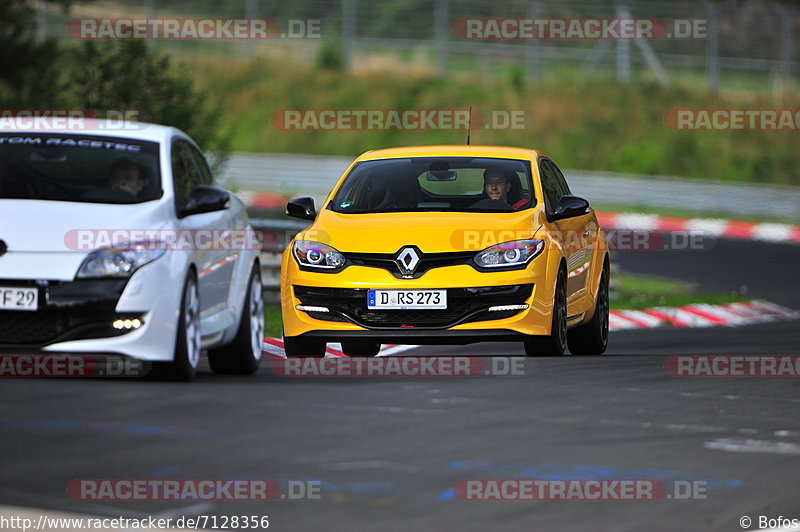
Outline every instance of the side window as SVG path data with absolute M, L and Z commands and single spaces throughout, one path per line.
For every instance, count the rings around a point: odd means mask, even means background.
M 547 159 L 540 159 L 539 166 L 542 186 L 544 195 L 546 212 L 549 214 L 553 213 L 562 195 L 555 172 Z
M 203 185 L 213 185 L 214 183 L 213 175 L 202 152 L 194 146 L 190 145 L 192 154 L 193 154 L 197 166 L 200 172 Z
M 555 164 L 554 162 L 548 160 L 548 164 L 553 167 L 554 174 L 556 178 L 560 192 L 561 192 L 561 196 L 566 195 L 571 195 L 569 187 L 562 173 Z
M 179 210 L 186 206 L 190 193 L 199 185 L 203 184 L 203 179 L 196 165 L 191 152 L 191 145 L 187 142 L 183 140 L 176 140 L 172 146 L 171 160 L 177 209 Z

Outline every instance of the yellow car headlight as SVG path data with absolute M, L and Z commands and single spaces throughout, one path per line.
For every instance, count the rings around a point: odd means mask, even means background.
M 542 252 L 544 248 L 544 241 L 537 239 L 529 239 L 501 243 L 485 249 L 478 253 L 474 258 L 475 264 L 481 268 L 515 268 L 527 265 L 531 260 Z

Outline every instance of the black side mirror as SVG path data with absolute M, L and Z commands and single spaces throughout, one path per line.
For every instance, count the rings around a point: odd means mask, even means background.
M 590 212 L 590 205 L 588 201 L 580 197 L 569 195 L 565 195 L 560 200 L 552 217 L 554 220 L 563 219 L 584 215 Z
M 300 197 L 288 202 L 285 213 L 289 216 L 301 219 L 314 220 L 316 216 L 316 212 L 313 198 L 309 197 Z
M 230 196 L 227 191 L 217 186 L 199 185 L 191 192 L 186 205 L 179 213 L 180 218 L 191 215 L 218 211 L 226 209 L 230 204 Z

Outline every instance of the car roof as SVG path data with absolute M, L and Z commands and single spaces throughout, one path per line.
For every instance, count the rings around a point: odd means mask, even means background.
M 428 146 L 415 146 L 401 147 L 373 150 L 366 152 L 357 158 L 356 161 L 362 161 L 393 158 L 422 157 L 476 157 L 522 159 L 528 159 L 546 155 L 539 150 L 515 147 L 480 145 L 430 145 Z
M 0 128 L 0 133 L 26 133 L 84 135 L 98 137 L 111 137 L 142 140 L 163 143 L 177 135 L 186 136 L 186 134 L 174 127 L 142 122 L 130 122 L 122 123 L 118 120 L 96 119 L 80 119 L 80 127 L 76 126 L 59 129 L 55 127 L 27 128 L 14 128 L 6 127 Z

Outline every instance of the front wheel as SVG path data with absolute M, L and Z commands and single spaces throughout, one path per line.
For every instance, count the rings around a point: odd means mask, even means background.
M 190 272 L 185 281 L 181 301 L 178 323 L 176 329 L 176 339 L 174 357 L 172 362 L 155 364 L 154 368 L 156 376 L 181 381 L 190 381 L 194 378 L 200 359 L 201 350 L 200 327 L 200 305 L 198 285 L 194 272 Z
M 248 287 L 237 333 L 232 342 L 228 345 L 209 350 L 208 357 L 211 369 L 218 374 L 236 374 L 243 375 L 255 373 L 260 365 L 264 332 L 264 303 L 260 272 L 256 263 L 249 280 Z
M 558 276 L 554 298 L 551 327 L 551 334 L 546 336 L 531 335 L 526 338 L 524 344 L 526 355 L 531 356 L 561 356 L 565 354 L 567 345 L 567 312 L 566 289 L 566 277 L 563 270 L 560 270 Z
M 570 352 L 576 355 L 599 355 L 606 351 L 609 333 L 609 313 L 608 280 L 605 270 L 601 275 L 600 285 L 593 317 L 588 323 L 572 329 L 568 333 L 568 343 Z

